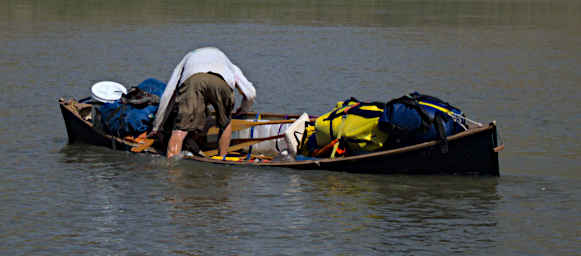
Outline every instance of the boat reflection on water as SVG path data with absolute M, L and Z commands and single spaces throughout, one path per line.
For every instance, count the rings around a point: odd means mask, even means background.
M 497 191 L 498 179 L 490 177 L 432 176 L 384 176 L 316 171 L 301 171 L 286 169 L 231 167 L 208 165 L 206 170 L 191 171 L 192 164 L 188 163 L 173 170 L 173 180 L 180 188 L 164 200 L 172 205 L 171 215 L 174 222 L 201 232 L 215 232 L 216 237 L 222 237 L 229 244 L 235 246 L 262 239 L 266 241 L 284 239 L 312 239 L 314 243 L 337 242 L 343 240 L 357 241 L 365 238 L 368 245 L 403 245 L 411 242 L 423 246 L 435 246 L 439 241 L 452 240 L 471 248 L 485 248 L 494 240 L 498 221 L 495 214 L 500 197 Z M 183 238 L 190 237 L 191 233 L 182 233 Z M 271 238 L 264 238 L 261 234 L 270 234 Z

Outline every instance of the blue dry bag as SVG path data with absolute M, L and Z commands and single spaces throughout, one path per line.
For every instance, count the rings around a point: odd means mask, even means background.
M 382 115 L 379 120 L 379 128 L 389 133 L 388 143 L 389 147 L 397 147 L 420 143 L 432 140 L 437 140 L 441 141 L 443 145 L 442 150 L 447 152 L 447 144 L 446 137 L 455 134 L 464 130 L 465 125 L 463 118 L 457 118 L 463 115 L 461 110 L 435 97 L 414 92 L 408 95 L 389 101 L 386 105 Z
M 138 101 L 142 104 L 130 104 L 125 102 L 131 102 L 136 99 L 127 99 L 127 94 L 119 101 L 112 103 L 106 103 L 96 109 L 100 115 L 101 126 L 104 131 L 109 134 L 120 137 L 131 136 L 136 136 L 151 129 L 153 121 L 158 108 L 158 104 L 149 100 L 151 95 L 156 95 L 153 97 L 161 97 L 165 88 L 166 84 L 153 78 L 150 78 L 145 80 L 135 88 L 130 89 L 129 95 L 139 95 L 142 97 Z M 132 94 L 133 91 L 137 93 Z M 144 95 L 149 97 L 144 97 Z

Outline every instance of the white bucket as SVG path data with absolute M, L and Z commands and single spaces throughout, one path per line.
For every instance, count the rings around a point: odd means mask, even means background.
M 110 81 L 102 81 L 92 85 L 91 90 L 91 96 L 94 100 L 105 103 L 112 103 L 120 99 L 123 94 L 127 94 L 127 89 L 123 85 L 116 82 Z
M 305 122 L 309 120 L 309 117 L 307 113 L 303 113 L 295 122 L 290 123 L 267 125 L 258 125 L 253 127 L 253 132 L 251 128 L 233 132 L 232 138 L 263 138 L 281 135 L 282 134 L 286 135 L 282 138 L 265 141 L 252 145 L 252 153 L 256 154 L 277 155 L 284 151 L 288 151 L 290 155 L 295 156 L 297 152 L 297 149 L 305 129 Z M 242 149 L 244 152 L 248 152 L 250 148 L 249 147 Z M 270 121 L 268 120 L 258 120 L 258 122 L 263 121 Z
M 286 129 L 292 124 L 287 123 L 283 124 L 259 125 L 233 133 L 232 138 L 263 138 L 275 136 L 282 134 L 286 131 Z M 252 153 L 255 154 L 276 155 L 282 151 L 287 150 L 288 146 L 284 137 L 276 139 L 260 142 L 256 144 L 252 145 Z M 249 151 L 250 147 L 245 147 L 247 148 L 241 149 L 245 152 Z M 258 120 L 258 122 L 263 121 L 270 121 L 268 120 Z
M 307 113 L 303 113 L 299 118 L 288 127 L 284 133 L 285 135 L 285 139 L 288 145 L 288 150 L 290 154 L 294 157 L 297 153 L 298 147 L 300 145 L 305 129 L 305 123 L 309 120 L 309 116 Z

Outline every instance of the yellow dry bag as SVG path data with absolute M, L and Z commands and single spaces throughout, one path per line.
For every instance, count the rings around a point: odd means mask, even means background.
M 325 147 L 337 139 L 348 155 L 353 155 L 376 151 L 382 148 L 389 135 L 378 128 L 378 121 L 383 112 L 383 103 L 370 103 L 360 102 L 353 98 L 349 100 L 340 102 L 339 101 L 333 110 L 317 118 L 315 122 L 315 133 L 316 145 L 320 148 Z

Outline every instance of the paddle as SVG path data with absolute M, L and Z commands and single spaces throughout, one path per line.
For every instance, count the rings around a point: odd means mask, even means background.
M 239 139 L 234 139 L 230 142 L 236 145 L 231 145 L 227 150 L 227 152 L 231 152 L 239 150 L 258 143 L 264 141 L 282 138 L 286 135 L 282 134 L 281 134 L 279 135 L 261 138 Z M 218 149 L 213 150 L 203 151 L 204 155 L 209 156 L 214 156 L 218 154 Z
M 281 124 L 292 123 L 296 121 L 295 119 L 289 120 L 284 120 L 262 121 L 261 122 L 255 121 L 244 120 L 236 119 L 231 119 L 232 127 L 232 131 L 237 131 L 253 127 L 254 126 L 264 125 Z M 248 146 L 255 144 L 262 141 L 280 138 L 285 135 L 279 135 L 275 136 L 267 137 L 263 138 L 243 139 L 233 139 L 232 142 L 238 144 L 231 147 L 236 147 L 233 149 L 228 149 L 229 152 L 241 149 Z M 140 145 L 136 146 L 131 149 L 132 152 L 141 152 L 150 147 L 154 143 L 154 139 L 147 139 L 142 141 Z M 209 128 L 207 135 L 217 135 L 220 129 L 214 126 Z M 208 154 L 204 152 L 207 155 L 217 155 L 217 149 L 215 154 L 212 150 L 207 152 L 214 153 L 212 154 Z
M 156 140 L 149 138 L 145 138 L 147 139 L 143 139 L 138 146 L 135 146 L 131 148 L 131 151 L 134 152 L 139 153 L 151 147 L 155 141 Z
M 234 119 L 231 120 L 232 124 L 232 130 L 235 131 L 242 130 L 253 126 L 275 124 L 280 124 L 291 123 L 297 120 L 282 120 L 268 121 L 260 122 Z M 240 146 L 236 145 L 238 148 L 228 151 L 235 151 L 262 141 L 280 138 L 276 136 L 272 136 L 270 137 L 250 139 L 233 139 L 231 143 L 245 143 L 246 146 Z M 154 143 L 154 139 L 148 139 L 150 138 L 139 141 L 140 145 L 131 148 L 131 151 L 139 153 L 147 149 Z M 211 127 L 208 131 L 208 135 L 216 135 L 219 133 L 219 129 L 216 127 Z M 283 136 L 282 134 L 278 136 Z M 208 152 L 213 152 L 212 150 Z M 215 153 L 211 155 L 218 154 Z
M 296 121 L 296 120 L 285 120 L 263 121 L 253 121 L 236 119 L 232 119 L 231 121 L 232 125 L 232 131 L 237 131 L 253 127 L 254 126 L 264 125 L 281 124 L 292 123 Z M 217 135 L 219 132 L 219 128 L 218 128 L 214 126 L 209 129 L 207 134 L 210 135 Z

